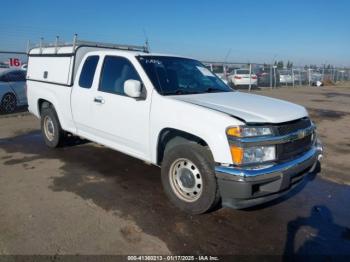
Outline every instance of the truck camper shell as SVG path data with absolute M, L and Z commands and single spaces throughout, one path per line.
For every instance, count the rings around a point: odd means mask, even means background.
M 76 35 L 72 43 L 58 43 L 58 38 L 54 44 L 44 44 L 41 42 L 37 47 L 33 48 L 28 51 L 28 65 L 27 80 L 49 83 L 67 86 L 72 86 L 78 68 L 85 54 L 92 51 L 116 49 L 117 50 L 122 50 L 142 52 L 148 53 L 148 49 L 147 45 L 143 46 L 114 44 L 81 40 L 77 40 Z

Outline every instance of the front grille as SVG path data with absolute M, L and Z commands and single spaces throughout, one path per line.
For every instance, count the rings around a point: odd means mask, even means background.
M 298 131 L 298 130 L 307 128 L 311 126 L 311 122 L 309 118 L 303 118 L 289 123 L 283 124 L 276 126 L 277 132 L 278 130 L 278 135 L 284 135 Z
M 312 143 L 312 139 L 313 135 L 309 135 L 305 137 L 297 140 L 296 140 L 282 144 L 277 145 L 277 159 L 281 161 L 290 159 L 303 153 L 306 152 L 311 149 Z
M 307 136 L 300 139 L 297 139 L 293 141 L 282 144 L 277 145 L 276 148 L 277 159 L 280 161 L 283 161 L 291 159 L 306 152 L 311 149 L 313 141 L 313 135 L 311 134 Z M 280 124 L 275 126 L 275 130 L 277 134 L 281 136 L 286 135 L 311 127 L 312 124 L 309 118 L 306 117 L 292 122 Z

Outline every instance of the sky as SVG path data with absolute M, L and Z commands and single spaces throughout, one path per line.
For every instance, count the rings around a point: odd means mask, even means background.
M 340 66 L 350 66 L 350 0 L 344 0 L 249 0 L 223 0 L 219 1 L 199 0 L 151 0 L 107 1 L 103 0 L 87 1 L 62 0 L 54 1 L 28 1 L 13 0 L 1 2 L 0 50 L 25 50 L 27 41 L 38 43 L 41 36 L 45 41 L 54 42 L 56 34 L 65 41 L 70 41 L 76 32 L 80 39 L 114 43 L 143 44 L 147 35 L 152 52 L 178 54 L 203 60 L 260 63 L 270 63 L 275 60 L 293 61 L 294 65 L 317 64 L 330 64 Z

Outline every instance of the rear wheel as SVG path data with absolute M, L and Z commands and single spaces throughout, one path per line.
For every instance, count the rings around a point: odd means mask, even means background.
M 195 143 L 188 143 L 173 147 L 168 151 L 166 151 L 162 164 L 162 183 L 166 194 L 174 205 L 188 213 L 193 214 L 199 214 L 207 212 L 216 206 L 220 200 L 214 169 L 214 162 L 210 153 L 206 148 Z
M 4 113 L 11 113 L 15 111 L 17 104 L 17 100 L 15 95 L 11 93 L 8 93 L 4 95 L 1 101 L 0 107 L 0 111 Z
M 41 128 L 45 143 L 48 147 L 54 148 L 62 146 L 64 142 L 65 138 L 65 133 L 62 129 L 57 116 L 55 109 L 51 106 L 42 109 L 41 116 Z

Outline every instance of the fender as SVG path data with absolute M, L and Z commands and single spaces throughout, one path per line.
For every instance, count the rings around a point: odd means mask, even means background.
M 169 128 L 182 131 L 197 137 L 204 141 L 210 149 L 215 162 L 226 164 L 232 164 L 232 158 L 226 132 L 227 127 L 243 124 L 241 121 L 225 113 L 212 110 L 193 104 L 179 100 L 173 99 L 170 97 L 162 96 L 154 92 L 153 92 L 151 112 L 150 115 L 150 152 L 152 163 L 157 163 L 157 152 L 159 136 L 164 128 Z
M 75 127 L 71 118 L 71 114 L 70 107 L 66 105 L 70 103 L 70 94 L 71 88 L 67 87 L 58 87 L 54 85 L 46 83 L 40 83 L 28 80 L 27 84 L 28 86 L 28 103 L 30 106 L 29 110 L 39 118 L 40 118 L 39 100 L 45 100 L 51 103 L 55 109 L 62 128 L 66 131 L 70 132 L 75 133 Z
M 211 152 L 209 145 L 208 147 L 208 143 L 201 138 L 199 137 L 189 133 L 182 130 L 171 128 L 163 128 L 158 135 L 157 144 L 157 165 L 160 165 L 164 156 L 165 151 L 167 150 L 169 146 L 171 147 L 183 143 L 194 142 L 199 144 L 203 146 L 207 146 Z

